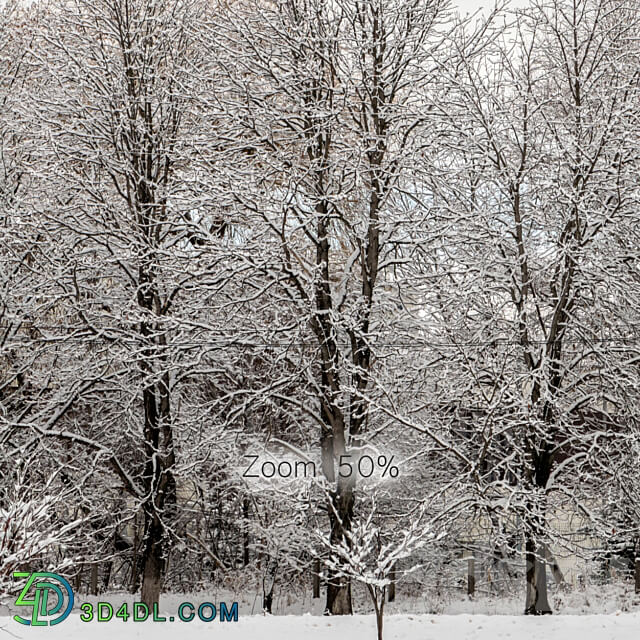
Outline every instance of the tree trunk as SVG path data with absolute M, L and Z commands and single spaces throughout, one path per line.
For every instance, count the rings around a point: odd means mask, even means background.
M 273 590 L 263 594 L 263 610 L 265 613 L 272 614 Z
M 337 578 L 330 575 L 327 587 L 327 596 L 326 613 L 332 615 L 350 615 L 353 613 L 351 595 L 351 582 L 346 578 Z
M 388 590 L 388 602 L 394 602 L 396 594 L 396 565 L 394 564 L 390 572 L 390 582 Z
M 313 598 L 315 599 L 320 598 L 320 560 L 315 558 L 313 568 Z
M 547 551 L 546 544 L 543 539 L 546 528 L 546 489 L 552 466 L 551 439 L 547 439 L 538 448 L 531 451 L 534 472 L 529 479 L 533 481 L 535 491 L 532 499 L 526 506 L 525 517 L 525 534 L 526 590 L 525 615 L 552 614 L 548 601 L 547 592 L 546 565 Z M 542 415 L 546 424 L 551 426 L 553 418 L 553 412 L 548 402 Z
M 380 588 L 367 583 L 367 588 L 373 602 L 375 611 L 377 631 L 377 636 L 378 640 L 382 640 L 383 636 L 383 629 L 384 611 L 386 592 L 386 587 Z
M 243 526 L 243 565 L 244 567 L 248 566 L 249 562 L 249 499 L 245 497 L 243 500 L 242 505 L 243 517 L 244 521 Z
M 102 592 L 108 592 L 111 575 L 113 568 L 113 561 L 109 561 L 105 563 L 105 565 L 102 586 Z
M 345 479 L 340 472 L 341 457 L 347 455 L 345 418 L 339 401 L 342 392 L 339 374 L 340 369 L 339 348 L 336 340 L 337 332 L 333 326 L 330 313 L 333 309 L 330 270 L 329 219 L 330 207 L 328 199 L 323 198 L 316 203 L 317 227 L 316 264 L 320 273 L 315 285 L 316 314 L 312 316 L 312 327 L 317 338 L 321 355 L 320 365 L 321 381 L 320 412 L 323 425 L 320 441 L 323 473 L 330 484 L 336 483 L 336 490 L 330 493 L 327 504 L 331 530 L 330 539 L 332 545 L 341 543 L 345 538 L 345 532 L 350 530 L 353 513 L 355 478 L 354 472 Z M 325 614 L 334 615 L 352 614 L 350 579 L 336 576 L 335 571 L 328 569 L 328 575 Z M 322 179 L 320 177 L 319 193 L 323 192 Z M 338 474 L 334 467 L 338 461 Z
M 98 595 L 98 566 L 95 562 L 91 567 L 90 580 L 90 595 Z
M 565 582 L 564 576 L 559 566 L 557 561 L 548 546 L 549 545 L 545 545 L 545 558 L 551 569 L 554 580 L 557 585 L 563 585 Z
M 473 597 L 475 591 L 475 561 L 474 557 L 470 557 L 468 560 L 467 590 L 468 597 Z
M 545 552 L 544 545 L 541 545 L 537 553 L 534 539 L 531 534 L 527 534 L 526 541 L 526 582 L 527 586 L 525 610 L 525 615 L 532 615 L 551 614 L 552 612 L 548 602 L 547 592 Z
M 263 577 L 263 611 L 266 613 L 272 614 L 273 595 L 278 567 L 278 562 L 270 558 L 268 561 L 266 572 Z
M 328 495 L 327 504 L 331 533 L 330 540 L 332 546 L 343 543 L 346 532 L 350 531 L 353 514 L 355 482 L 355 474 L 351 473 L 346 479 L 340 472 L 340 467 L 336 475 L 335 464 L 336 456 L 339 462 L 342 456 L 346 455 L 344 420 L 339 407 L 323 403 L 322 412 L 323 420 L 327 426 L 321 436 L 322 465 L 325 476 L 330 483 L 336 482 L 337 488 Z M 328 568 L 325 615 L 352 615 L 351 584 L 348 578 L 338 576 L 336 571 Z M 329 372 L 323 372 L 323 383 L 329 378 Z
M 345 538 L 345 533 L 350 530 L 353 516 L 354 496 L 354 483 L 352 475 L 347 478 L 338 477 L 338 490 L 330 496 L 329 512 L 331 527 L 331 535 L 330 539 L 332 544 L 341 544 Z M 337 576 L 335 571 L 328 570 L 327 596 L 325 613 L 332 615 L 352 615 L 351 580 L 343 576 Z
M 163 552 L 163 527 L 157 515 L 153 513 L 146 516 L 145 536 L 142 557 L 142 578 L 141 601 L 152 610 L 154 603 L 159 603 L 164 575 L 165 558 Z
M 175 459 L 171 422 L 169 373 L 165 370 L 157 383 L 151 384 L 143 389 L 145 466 L 143 476 L 144 480 L 145 496 L 143 506 L 145 521 L 142 558 L 142 579 L 141 600 L 151 609 L 154 603 L 158 603 L 162 588 L 168 555 L 169 540 L 165 522 L 175 516 L 176 502 L 176 486 L 173 470 Z M 153 374 L 148 361 L 143 360 L 141 364 L 142 370 L 149 374 Z M 142 335 L 148 336 L 150 329 L 143 322 Z M 154 350 L 146 348 L 144 352 L 149 359 L 154 354 Z
M 330 540 L 332 545 L 344 543 L 345 533 L 350 530 L 353 513 L 354 496 L 353 491 L 353 480 L 338 477 L 338 490 L 330 495 L 328 508 L 331 530 Z M 328 569 L 327 592 L 325 614 L 334 615 L 352 615 L 351 581 L 348 577 L 335 575 L 338 573 L 330 568 Z
M 132 553 L 132 561 L 130 592 L 134 594 L 138 591 L 139 583 L 139 557 L 138 553 L 139 547 L 139 533 L 138 514 L 136 514 L 133 524 L 134 534 Z
M 635 593 L 640 593 L 640 558 L 636 556 L 634 565 L 635 583 Z

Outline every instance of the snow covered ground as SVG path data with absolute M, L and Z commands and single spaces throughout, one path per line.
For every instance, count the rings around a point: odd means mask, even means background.
M 303 640 L 376 639 L 375 622 L 373 615 L 328 618 L 320 616 L 243 616 L 241 611 L 239 621 L 235 623 L 172 622 L 156 623 L 111 622 L 107 623 L 83 623 L 75 613 L 56 627 L 27 628 L 6 617 L 0 618 L 0 638 L 42 639 L 51 640 L 106 640 L 134 638 L 145 640 L 209 640 L 214 637 L 232 640 L 285 640 L 289 638 Z M 557 615 L 541 617 L 468 615 L 392 615 L 385 619 L 384 640 L 496 640 L 502 638 L 528 638 L 535 640 L 638 640 L 640 628 L 640 613 L 616 613 L 607 615 Z
M 295 593 L 290 589 L 277 590 L 274 600 L 274 617 L 260 614 L 260 594 L 247 586 L 230 590 L 211 587 L 199 592 L 163 593 L 158 615 L 168 618 L 176 614 L 181 602 L 238 602 L 238 622 L 202 622 L 196 618 L 191 622 L 137 622 L 114 619 L 108 622 L 83 623 L 80 619 L 80 605 L 85 602 L 91 603 L 95 611 L 98 602 L 111 602 L 115 612 L 125 601 L 130 608 L 138 596 L 120 591 L 94 596 L 76 593 L 76 603 L 72 615 L 57 626 L 30 628 L 13 621 L 13 613 L 27 614 L 28 610 L 22 610 L 11 603 L 12 598 L 0 596 L 0 640 L 24 639 L 61 640 L 109 640 L 133 638 L 143 640 L 209 640 L 216 638 L 235 640 L 376 640 L 376 627 L 370 604 L 356 587 L 354 601 L 358 615 L 332 618 L 320 615 L 325 599 L 312 599 L 309 593 Z M 396 602 L 387 604 L 384 625 L 384 640 L 498 640 L 502 638 L 540 640 L 636 640 L 640 637 L 640 602 L 635 593 L 631 582 L 622 584 L 588 585 L 586 589 L 551 593 L 554 616 L 530 617 L 521 615 L 525 595 L 516 589 L 510 597 L 479 597 L 472 599 L 456 596 L 429 599 L 426 594 L 410 594 L 400 591 Z

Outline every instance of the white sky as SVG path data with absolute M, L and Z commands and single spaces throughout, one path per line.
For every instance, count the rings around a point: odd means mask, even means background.
M 494 0 L 453 0 L 453 4 L 457 6 L 462 14 L 469 12 L 472 13 L 479 9 L 483 9 L 492 8 L 495 4 Z M 528 0 L 511 0 L 510 4 L 512 8 L 516 8 L 525 6 L 528 4 Z

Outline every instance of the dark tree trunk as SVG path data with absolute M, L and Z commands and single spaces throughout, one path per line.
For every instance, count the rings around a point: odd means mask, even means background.
M 467 586 L 467 593 L 469 597 L 473 596 L 475 592 L 475 561 L 474 557 L 470 557 L 468 560 Z
M 376 617 L 377 635 L 378 640 L 383 640 L 383 631 L 384 611 L 386 592 L 386 587 L 380 588 L 367 583 L 367 588 L 373 603 Z
M 272 614 L 273 592 L 273 590 L 263 594 L 263 609 L 265 613 Z
M 139 586 L 140 568 L 139 547 L 139 531 L 138 516 L 137 513 L 133 523 L 134 531 L 134 536 L 132 552 L 131 580 L 130 589 L 131 593 L 135 594 L 138 590 Z
M 329 580 L 327 586 L 327 593 L 326 614 L 335 615 L 350 615 L 353 613 L 352 606 L 351 581 L 345 578 L 337 578 L 329 575 Z
M 390 572 L 390 582 L 388 590 L 388 602 L 390 603 L 395 601 L 396 593 L 396 565 L 394 564 Z
M 320 560 L 315 558 L 313 568 L 313 593 L 312 597 L 315 599 L 320 598 Z
M 277 573 L 278 567 L 277 560 L 269 559 L 266 573 L 263 578 L 263 611 L 266 613 L 272 614 L 273 596 Z
M 91 567 L 90 580 L 90 595 L 98 595 L 98 565 L 94 563 Z
M 383 626 L 384 616 L 383 612 L 384 600 L 384 596 L 379 610 L 376 612 L 377 634 L 377 640 L 383 640 Z
M 347 454 L 345 438 L 345 422 L 343 413 L 339 405 L 340 385 L 338 375 L 337 345 L 333 328 L 328 322 L 326 314 L 318 314 L 314 323 L 319 339 L 325 342 L 324 357 L 321 363 L 321 368 L 323 395 L 321 399 L 321 414 L 324 427 L 321 434 L 321 451 L 323 472 L 329 483 L 336 483 L 336 490 L 329 493 L 327 508 L 331 532 L 330 541 L 332 545 L 339 544 L 345 540 L 345 532 L 350 530 L 353 516 L 355 472 L 345 478 L 340 472 L 341 457 Z M 348 578 L 338 576 L 336 571 L 328 568 L 327 591 L 325 614 L 332 615 L 346 615 L 352 613 L 351 584 Z M 326 280 L 318 286 L 319 309 L 331 309 L 330 289 L 328 287 L 328 272 L 325 272 Z M 326 267 L 328 255 L 328 244 L 326 239 L 319 244 L 318 251 Z M 338 473 L 336 473 L 336 460 L 338 464 Z
M 245 497 L 243 500 L 242 507 L 244 523 L 243 524 L 243 565 L 244 567 L 248 566 L 249 562 L 249 499 Z
M 346 478 L 338 477 L 338 490 L 331 495 L 329 509 L 331 528 L 331 545 L 343 543 L 346 532 L 350 530 L 353 517 L 354 493 L 354 484 L 352 477 Z M 336 571 L 328 570 L 327 595 L 325 613 L 332 615 L 349 615 L 353 614 L 351 591 L 351 581 L 346 577 L 336 575 Z
M 105 563 L 105 565 L 102 586 L 102 592 L 108 592 L 109 586 L 113 565 L 113 561 L 109 561 Z
M 163 582 L 165 563 L 163 538 L 164 534 L 162 525 L 156 513 L 146 514 L 144 545 L 142 555 L 142 579 L 141 600 L 152 610 L 153 604 L 159 602 Z
M 145 518 L 144 527 L 143 549 L 141 557 L 142 575 L 141 600 L 151 608 L 154 603 L 158 603 L 162 588 L 168 555 L 169 539 L 166 522 L 174 515 L 176 503 L 176 487 L 173 472 L 175 457 L 171 419 L 169 372 L 165 369 L 157 382 L 153 382 L 143 389 L 145 466 L 143 475 L 145 494 L 143 509 Z M 141 323 L 141 334 L 150 346 L 143 348 L 142 372 L 148 376 L 155 376 L 153 361 L 157 361 L 161 367 L 165 367 L 166 356 L 159 353 L 151 337 L 152 329 L 145 323 Z M 157 340 L 160 346 L 166 346 L 166 337 L 160 336 Z M 148 308 L 148 302 L 139 294 L 141 306 Z M 140 280 L 149 282 L 141 269 Z
M 547 584 L 545 554 L 544 544 L 537 549 L 533 535 L 527 533 L 526 540 L 526 583 L 527 589 L 526 594 L 525 615 L 532 615 L 551 614 L 552 612 L 548 602 L 547 591 Z
M 527 479 L 532 485 L 532 492 L 535 497 L 526 504 L 524 517 L 525 531 L 526 596 L 525 607 L 525 615 L 531 615 L 552 614 L 548 600 L 546 567 L 547 551 L 544 535 L 546 530 L 546 489 L 553 463 L 552 451 L 553 433 L 553 413 L 551 405 L 546 403 L 543 413 L 543 419 L 548 429 L 545 440 L 540 443 L 538 447 L 531 447 L 529 451 L 532 463 L 531 472 Z M 540 391 L 536 388 L 534 396 L 538 397 Z M 558 381 L 554 381 L 556 388 Z

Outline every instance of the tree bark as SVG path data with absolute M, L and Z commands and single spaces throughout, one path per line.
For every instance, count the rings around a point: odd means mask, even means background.
M 243 565 L 244 567 L 248 566 L 249 562 L 249 499 L 245 497 L 243 500 L 242 507 L 244 523 L 243 524 Z
M 263 610 L 265 613 L 272 614 L 273 595 L 278 567 L 277 561 L 270 558 L 268 561 L 266 572 L 263 577 Z
M 91 595 L 98 595 L 98 566 L 95 562 L 91 567 L 90 580 L 90 591 Z
M 474 557 L 470 557 L 468 560 L 467 586 L 467 593 L 469 597 L 473 596 L 475 592 L 475 561 Z
M 138 553 L 139 551 L 139 528 L 138 517 L 137 513 L 133 523 L 134 535 L 132 554 L 132 560 L 131 579 L 130 590 L 134 595 L 138 590 L 140 573 L 140 562 Z
M 159 603 L 164 575 L 165 562 L 163 544 L 163 528 L 156 513 L 145 514 L 145 533 L 142 557 L 142 579 L 141 600 L 152 610 L 154 603 Z
M 386 587 L 380 588 L 367 583 L 367 588 L 373 602 L 375 611 L 377 631 L 377 639 L 382 640 L 383 636 L 383 631 L 384 611 L 386 592 Z
M 351 595 L 351 582 L 345 577 L 340 578 L 329 576 L 327 588 L 327 596 L 326 613 L 332 615 L 350 615 L 353 613 Z
M 396 565 L 394 564 L 390 572 L 390 582 L 388 590 L 388 602 L 394 602 L 396 595 Z
M 320 560 L 315 558 L 313 568 L 313 593 L 312 597 L 315 599 L 320 598 Z
M 536 543 L 533 535 L 528 533 L 526 537 L 526 583 L 527 589 L 526 594 L 525 615 L 532 615 L 551 614 L 552 612 L 548 600 L 547 592 L 546 563 L 544 560 L 544 545 L 541 545 L 536 551 Z
M 331 528 L 331 535 L 330 539 L 332 544 L 340 544 L 345 538 L 345 533 L 350 530 L 353 517 L 354 495 L 354 482 L 351 476 L 345 479 L 339 476 L 337 491 L 331 494 L 329 509 Z M 331 615 L 349 615 L 353 614 L 350 579 L 344 576 L 338 576 L 335 571 L 329 570 L 328 574 L 327 595 L 325 612 Z
M 170 386 L 169 374 L 166 365 L 166 355 L 159 353 L 159 348 L 166 346 L 166 336 L 153 337 L 154 329 L 146 322 L 141 322 L 140 333 L 146 344 L 140 364 L 141 373 L 153 379 L 155 373 L 156 361 L 163 370 L 159 380 L 151 383 L 143 389 L 144 427 L 143 431 L 145 460 L 143 477 L 145 493 L 143 504 L 145 522 L 142 558 L 142 581 L 141 600 L 151 608 L 154 603 L 159 603 L 168 553 L 168 538 L 165 521 L 175 512 L 176 500 L 176 487 L 173 472 L 175 457 L 171 419 Z M 142 308 L 152 311 L 157 292 L 152 268 L 148 266 L 139 270 L 139 281 L 147 285 L 138 292 L 138 302 Z
M 554 580 L 557 585 L 563 585 L 565 582 L 564 576 L 559 566 L 557 561 L 551 551 L 548 545 L 545 545 L 545 558 L 551 569 Z
M 108 592 L 111 575 L 113 568 L 113 561 L 111 560 L 104 564 L 104 571 L 102 585 L 102 592 Z

